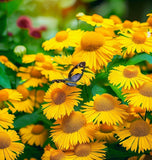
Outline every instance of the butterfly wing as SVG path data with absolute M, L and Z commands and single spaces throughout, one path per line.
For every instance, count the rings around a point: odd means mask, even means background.
M 82 76 L 85 68 L 85 62 L 80 62 L 80 63 L 73 67 L 69 73 L 68 76 L 69 81 L 74 82 L 76 82 L 81 79 Z
M 61 82 L 65 83 L 66 79 L 56 79 L 51 81 L 52 83 L 56 82 L 59 83 Z
M 81 79 L 82 76 L 85 68 L 85 64 L 87 63 L 84 62 L 80 62 L 80 63 L 73 67 L 70 71 L 68 75 L 68 78 L 66 79 L 56 79 L 51 81 L 52 83 L 57 82 L 58 83 L 62 82 L 68 85 L 69 86 L 76 86 L 76 82 Z

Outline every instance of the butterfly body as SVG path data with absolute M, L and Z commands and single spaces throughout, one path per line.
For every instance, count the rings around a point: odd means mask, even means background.
M 87 63 L 83 62 L 80 62 L 80 63 L 73 67 L 70 71 L 68 75 L 68 78 L 66 79 L 58 79 L 50 81 L 52 82 L 58 82 L 56 83 L 62 82 L 69 86 L 77 86 L 76 82 L 80 80 L 83 74 L 85 68 L 85 64 Z M 76 73 L 79 72 L 81 73 Z

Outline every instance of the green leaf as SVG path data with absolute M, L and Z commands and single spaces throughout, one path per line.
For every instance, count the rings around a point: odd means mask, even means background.
M 40 117 L 39 111 L 37 111 L 31 114 L 24 114 L 20 117 L 15 120 L 14 123 L 14 128 L 17 130 L 28 125 L 33 124 L 37 122 L 39 122 L 37 121 L 41 118 Z
M 9 80 L 8 76 L 5 71 L 3 67 L 2 68 L 2 63 L 0 66 L 0 86 L 2 86 L 4 88 L 11 88 L 10 80 Z
M 96 85 L 94 85 L 92 89 L 92 93 L 94 97 L 96 94 L 100 94 L 100 95 L 104 93 L 107 93 L 107 90 L 104 88 L 100 86 Z
M 139 54 L 135 56 L 128 60 L 129 61 L 125 64 L 129 65 L 133 65 L 143 61 L 148 61 L 151 65 L 152 63 L 152 56 L 148 54 L 144 53 L 143 54 Z
M 121 90 L 116 86 L 111 85 L 113 84 L 109 84 L 109 85 L 111 88 L 119 98 L 120 99 L 124 102 L 125 101 L 125 97 L 123 96 Z

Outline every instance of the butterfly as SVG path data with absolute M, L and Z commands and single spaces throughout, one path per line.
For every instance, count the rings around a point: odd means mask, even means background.
M 80 62 L 80 63 L 73 67 L 70 71 L 68 75 L 68 78 L 66 79 L 56 79 L 51 81 L 52 83 L 57 82 L 57 83 L 62 82 L 69 86 L 77 86 L 76 82 L 80 80 L 82 76 L 85 69 L 85 67 L 86 63 L 84 62 Z M 77 74 L 77 69 L 82 73 L 80 73 L 78 72 Z M 74 73 L 75 71 L 76 73 Z

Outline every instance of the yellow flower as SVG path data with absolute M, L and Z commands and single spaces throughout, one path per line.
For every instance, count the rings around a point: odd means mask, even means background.
M 30 63 L 35 61 L 36 62 L 40 62 L 51 61 L 49 62 L 53 61 L 53 57 L 49 56 L 50 55 L 45 55 L 42 53 L 38 53 L 36 54 L 28 55 L 24 55 L 22 59 L 22 62 L 25 63 Z
M 47 145 L 44 149 L 44 153 L 41 158 L 43 160 L 66 160 L 65 155 L 65 153 L 61 150 L 59 149 L 57 150 L 53 148 L 49 145 Z
M 51 61 L 46 61 L 39 63 L 37 61 L 36 65 L 36 69 L 40 71 L 42 75 L 43 75 L 50 81 L 54 80 L 55 79 L 62 79 L 63 77 L 63 75 L 62 75 L 60 70 L 58 70 L 62 67 L 59 68 L 56 63 L 52 63 Z
M 150 81 L 151 79 L 145 75 L 141 73 L 139 66 L 131 65 L 126 66 L 120 65 L 116 67 L 115 67 L 111 70 L 108 78 L 109 82 L 113 84 L 114 85 L 118 86 L 119 88 L 123 87 L 125 89 L 131 89 L 133 86 L 134 90 L 135 88 L 139 88 L 139 86 L 140 86 L 146 81 Z
M 23 143 L 28 143 L 29 145 L 33 145 L 35 144 L 37 146 L 41 146 L 41 148 L 46 140 L 47 140 L 48 136 L 48 130 L 44 128 L 44 126 L 40 124 L 35 124 L 37 125 L 32 124 L 20 129 L 19 132 L 21 136 L 21 139 Z
M 51 85 L 44 98 L 44 101 L 48 103 L 42 105 L 43 111 L 43 112 L 49 120 L 50 119 L 52 118 L 56 119 L 60 118 L 65 115 L 70 115 L 70 114 L 74 109 L 73 107 L 78 105 L 79 101 L 77 100 L 81 100 L 80 95 L 81 89 L 74 87 L 67 86 L 66 84 L 62 83 L 55 83 Z
M 55 123 L 55 124 L 59 124 L 50 128 L 52 128 L 51 132 L 51 136 L 54 142 L 59 148 L 60 149 L 68 149 L 73 146 L 78 144 L 78 143 L 82 144 L 83 143 L 90 142 L 90 140 L 94 140 L 93 139 L 95 128 L 92 123 L 87 123 L 87 122 L 83 114 L 82 113 L 77 111 L 78 112 L 73 111 L 68 117 L 67 115 L 62 119 L 58 119 Z
M 107 66 L 110 61 L 112 60 L 113 56 L 115 53 L 115 49 L 113 46 L 113 41 L 109 40 L 111 41 L 105 40 L 105 39 L 103 35 L 93 31 L 89 32 L 89 31 L 85 33 L 82 38 L 81 41 L 80 45 L 77 47 L 76 48 L 74 53 L 73 54 L 73 59 L 81 61 L 85 61 L 87 66 L 91 69 L 96 71 L 97 70 L 101 69 L 103 66 Z
M 144 28 L 148 30 L 152 28 L 152 13 L 148 13 L 150 14 L 145 15 L 149 17 L 147 18 L 146 22 L 141 23 L 142 28 Z
M 21 101 L 21 98 L 23 98 L 21 94 L 17 91 L 14 89 L 4 89 L 0 90 L 0 104 L 3 106 L 1 107 L 8 106 L 10 110 L 15 110 L 14 107 L 14 102 Z
M 13 63 L 9 61 L 7 57 L 3 55 L 1 55 L 0 58 L 0 62 L 6 66 L 6 67 L 10 68 L 14 71 L 18 71 L 18 69 Z
M 1 128 L 0 129 L 0 145 L 1 143 L 0 148 L 0 159 L 3 160 L 12 160 L 16 159 L 19 155 L 19 154 L 23 153 L 24 147 L 24 145 L 22 143 L 18 142 L 20 139 L 16 132 L 17 131 L 11 130 L 9 130 L 7 131 Z
M 115 15 L 111 15 L 110 18 L 111 19 L 113 20 L 114 24 L 121 24 L 122 23 L 121 19 L 117 16 Z
M 138 156 L 132 156 L 134 157 L 130 157 L 126 160 L 138 160 Z
M 143 152 L 147 150 L 151 150 L 152 148 L 152 126 L 147 122 L 143 120 L 139 119 L 134 121 L 133 121 L 128 128 L 121 130 L 123 131 L 118 131 L 117 135 L 118 135 L 120 142 L 120 144 L 128 150 L 130 149 L 131 151 L 138 152 L 138 153 Z
M 110 28 L 113 27 L 114 23 L 113 20 L 104 18 L 100 15 L 96 14 L 91 15 L 93 16 L 85 15 L 83 15 L 78 17 L 79 20 L 84 21 L 87 23 L 92 25 L 93 26 L 101 26 L 106 28 Z
M 12 101 L 14 100 L 10 101 L 13 102 L 14 107 L 14 111 L 12 107 L 12 111 L 14 112 L 17 111 L 21 112 L 32 113 L 34 109 L 34 101 L 32 101 L 29 97 L 29 90 L 27 89 L 26 88 L 24 85 L 20 85 L 17 87 L 17 91 L 21 94 L 22 94 L 23 99 L 22 97 L 21 101 Z
M 14 126 L 13 125 L 13 121 L 15 117 L 13 114 L 9 114 L 8 111 L 8 109 L 6 108 L 2 109 L 0 109 L 0 126 L 4 128 L 8 129 L 8 127 L 13 128 Z
M 143 86 L 142 84 L 138 89 L 124 90 L 123 89 L 123 94 L 125 94 L 126 98 L 126 102 L 127 100 L 129 104 L 134 106 L 137 107 L 135 106 L 139 107 L 139 105 L 142 109 L 146 109 L 148 111 L 152 111 L 152 82 L 145 82 L 144 84 L 143 82 Z
M 152 155 L 147 154 L 143 154 L 139 159 L 140 160 L 151 160 L 152 159 Z M 136 158 L 136 160 L 137 160 L 137 159 Z
M 45 51 L 54 50 L 62 51 L 63 48 L 68 48 L 69 46 L 74 47 L 76 47 L 80 42 L 80 40 L 84 32 L 80 30 L 74 30 L 68 29 L 65 31 L 59 31 L 54 38 L 51 38 L 51 39 L 44 42 L 43 41 L 42 47 L 43 47 Z
M 113 97 L 112 95 L 108 94 L 104 93 L 106 94 L 98 95 L 98 94 L 95 96 L 93 98 L 94 101 L 87 102 L 83 107 L 84 114 L 89 122 L 92 122 L 98 125 L 100 125 L 101 121 L 104 125 L 105 122 L 107 125 L 116 125 L 118 123 L 123 123 L 123 119 L 125 118 L 127 114 L 123 108 L 124 106 L 123 104 L 119 104 L 122 102 L 118 101 L 117 97 Z
M 105 155 L 106 151 L 105 152 L 106 147 L 103 142 L 99 142 L 98 141 L 89 143 L 78 144 L 76 145 L 73 152 L 72 153 L 72 154 L 67 155 L 66 158 L 68 160 L 101 160 L 105 159 Z
M 114 136 L 116 130 L 118 130 L 118 127 L 113 125 L 108 125 L 105 123 L 106 124 L 101 124 L 97 127 L 97 131 L 95 133 L 95 138 L 98 140 L 103 140 L 109 142 L 107 143 L 112 143 L 117 141 L 115 137 Z
M 123 56 L 124 58 L 128 57 L 132 57 L 133 56 L 137 53 L 146 52 L 144 53 L 150 54 L 151 51 L 152 53 L 152 38 L 146 37 L 148 36 L 147 33 L 140 31 L 136 31 L 138 32 L 127 33 L 123 33 L 123 36 L 119 36 L 118 39 L 121 44 L 121 48 L 126 48 L 123 51 Z
M 21 67 L 19 68 L 19 72 L 17 74 L 18 77 L 22 77 L 20 78 L 26 82 L 24 84 L 26 88 L 30 87 L 34 87 L 43 86 L 43 83 L 47 83 L 47 81 L 45 77 L 41 74 L 41 72 L 36 69 L 35 66 L 30 66 L 26 68 L 25 67 Z
M 29 95 L 30 99 L 34 102 L 34 106 L 37 108 L 39 108 L 41 103 L 45 102 L 44 101 L 44 99 L 45 91 L 43 90 L 36 90 L 34 89 L 30 91 Z
M 68 66 L 70 65 L 66 71 L 64 70 L 61 72 L 63 76 L 61 79 L 63 79 L 63 77 L 66 78 L 68 78 L 68 75 L 70 71 L 73 67 L 74 66 L 75 66 L 81 62 L 81 59 L 77 60 L 74 59 L 74 57 L 73 59 L 71 55 L 66 57 L 67 56 L 63 56 L 64 55 L 60 56 L 56 56 L 54 57 L 54 61 L 58 63 L 59 64 L 67 66 L 68 64 Z M 93 71 L 86 67 L 84 73 L 83 71 L 83 76 L 81 78 L 77 83 L 77 85 L 79 85 L 86 84 L 87 86 L 91 84 L 91 80 L 96 77 L 95 76 L 95 75 Z M 74 76 L 74 73 L 73 74 Z

